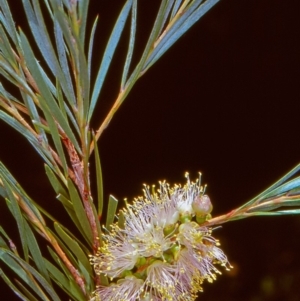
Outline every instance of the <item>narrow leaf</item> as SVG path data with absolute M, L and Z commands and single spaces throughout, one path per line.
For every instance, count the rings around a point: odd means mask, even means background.
M 122 229 L 126 228 L 125 227 L 125 217 L 122 211 L 118 214 L 118 226 Z
M 45 264 L 50 274 L 52 279 L 61 287 L 67 292 L 71 291 L 69 290 L 70 286 L 68 278 L 55 266 L 49 261 L 47 259 L 43 259 L 45 260 Z
M 110 195 L 109 198 L 107 214 L 106 223 L 106 227 L 109 231 L 110 228 L 110 226 L 114 221 L 115 217 L 118 203 L 118 200 L 112 195 Z
M 276 196 L 278 196 L 282 194 L 300 187 L 300 177 L 298 177 L 294 179 L 281 185 L 268 193 L 264 195 L 264 199 L 270 198 Z
M 80 261 L 88 272 L 91 277 L 93 273 L 89 260 L 87 256 L 82 250 L 76 241 L 66 233 L 62 227 L 56 222 L 54 225 L 56 231 L 59 236 L 69 249 L 76 257 L 78 261 Z
M 11 189 L 12 193 L 17 195 L 16 197 L 21 198 L 17 200 L 22 200 L 34 214 L 35 216 L 39 221 L 42 225 L 45 225 L 45 222 L 39 211 L 35 206 L 33 200 L 29 198 L 25 191 L 24 191 L 20 185 L 14 178 L 1 162 L 0 163 L 0 174 L 2 179 L 5 179 L 10 186 L 6 186 L 5 189 Z
M 174 3 L 174 0 L 169 0 L 166 4 L 166 5 L 163 12 L 163 16 L 164 16 L 159 29 L 159 34 L 161 34 L 165 25 L 166 22 L 169 17 L 170 12 Z
M 38 141 L 32 133 L 24 126 L 18 121 L 14 118 L 4 112 L 0 110 L 0 119 L 1 119 L 12 127 L 24 136 L 30 143 L 35 149 L 39 155 L 43 158 L 46 163 L 53 168 L 54 168 L 53 164 L 53 160 L 51 154 L 46 148 L 42 147 Z
M 137 0 L 134 0 L 133 3 L 132 7 L 130 35 L 129 46 L 127 54 L 123 72 L 122 77 L 121 83 L 121 87 L 123 90 L 126 82 L 129 69 L 133 53 L 134 46 L 135 40 L 136 28 L 137 8 Z
M 86 27 L 86 25 L 88 17 L 88 13 L 89 1 L 87 0 L 82 0 L 84 1 L 79 1 L 76 3 L 78 6 L 79 15 L 80 25 L 80 32 L 79 34 L 80 38 L 80 42 L 83 47 L 84 47 L 85 43 Z
M 4 281 L 11 289 L 16 295 L 19 298 L 24 301 L 36 301 L 33 299 L 31 300 L 26 297 L 10 280 L 4 273 L 2 269 L 0 267 L 0 276 Z
M 3 245 L 1 242 L 1 237 L 0 237 L 0 259 L 25 283 L 43 300 L 48 301 L 50 300 L 46 299 L 45 298 L 45 294 L 42 290 L 38 283 L 34 281 L 33 277 L 32 272 L 31 270 L 27 269 L 28 264 L 22 259 L 20 258 L 9 250 L 8 247 L 2 247 L 1 245 Z M 33 268 L 30 269 L 34 270 Z
M 40 68 L 35 58 L 29 43 L 25 35 L 21 31 L 20 35 L 20 39 L 22 43 L 22 48 L 24 52 L 25 58 L 29 68 L 33 76 L 36 80 L 37 85 L 38 85 L 41 96 L 39 99 L 40 102 L 45 115 L 50 115 L 48 112 L 50 110 L 52 117 L 53 115 L 60 125 L 74 145 L 76 149 L 80 152 L 80 148 L 76 139 L 67 121 L 64 117 L 57 103 L 53 97 L 45 80 L 40 71 Z M 48 116 L 48 122 L 52 122 Z M 51 128 L 50 123 L 49 126 Z
M 252 204 L 258 201 L 265 199 L 265 196 L 271 191 L 275 189 L 281 185 L 297 173 L 300 169 L 300 164 L 299 164 L 295 167 L 289 172 L 268 188 L 257 196 L 252 199 L 240 207 L 239 209 L 242 209 L 248 207 Z
M 194 2 L 191 6 L 175 24 L 163 38 L 151 54 L 147 61 L 143 70 L 144 72 L 160 58 L 179 38 L 192 26 L 210 9 L 220 0 L 207 0 L 196 9 L 194 11 L 194 7 L 196 2 L 202 2 L 202 0 Z
M 53 251 L 48 245 L 48 250 L 50 254 L 53 259 L 62 270 L 66 276 L 69 280 L 70 281 L 74 280 L 73 277 L 73 276 L 70 271 L 65 265 L 55 251 Z M 77 264 L 75 259 L 73 257 L 69 250 L 66 247 L 60 240 L 58 236 L 54 235 L 54 236 L 63 250 L 74 266 L 76 268 L 77 268 L 76 264 Z
M 87 241 L 88 243 L 89 241 L 89 240 L 85 235 L 82 225 L 77 216 L 74 209 L 72 202 L 68 199 L 66 198 L 62 195 L 58 195 L 57 198 L 63 205 L 65 209 L 76 226 L 80 232 L 84 236 Z
M 33 8 L 29 0 L 22 0 L 27 18 L 36 43 L 45 60 L 54 76 L 58 78 L 66 95 L 68 100 L 71 101 L 72 97 L 72 90 L 70 90 L 65 77 L 66 74 L 61 70 L 60 66 L 58 61 L 50 38 L 48 32 L 41 9 L 40 10 L 39 0 L 32 0 Z M 60 3 L 57 2 L 51 2 L 55 9 Z M 75 98 L 73 94 L 73 101 Z M 49 11 L 49 12 L 51 16 L 51 11 Z
M 73 278 L 73 277 L 70 272 L 61 261 L 57 254 L 49 248 L 48 249 L 51 255 L 54 260 L 61 268 L 64 272 L 67 277 L 68 277 L 70 286 L 69 287 L 68 291 L 70 292 L 70 295 L 73 295 L 75 300 L 78 301 L 86 301 L 86 297 L 85 297 L 77 284 Z M 67 254 L 69 254 L 69 252 L 67 249 Z
M 33 233 L 27 222 L 24 219 L 24 223 L 28 242 L 28 246 L 31 254 L 32 255 L 32 259 L 36 265 L 37 268 L 40 273 L 51 286 L 51 283 L 46 267 L 45 267 L 43 258 L 40 249 Z
M 62 69 L 62 71 L 66 79 L 66 87 L 65 91 L 67 94 L 67 99 L 71 105 L 75 106 L 74 105 L 76 104 L 76 100 L 72 83 L 69 67 L 67 59 L 67 55 L 65 47 L 65 43 L 64 43 L 62 31 L 59 24 L 57 20 L 54 20 L 54 30 L 56 42 L 57 49 L 59 57 L 59 61 Z
M 69 54 L 69 59 L 73 62 L 72 66 L 73 70 L 77 74 L 75 79 L 76 83 L 76 101 L 77 109 L 76 109 L 78 117 L 76 118 L 80 121 L 83 117 L 87 115 L 87 110 L 88 104 L 90 83 L 89 81 L 87 64 L 84 50 L 82 44 L 81 44 L 77 35 L 76 29 L 74 29 L 72 24 L 67 24 L 65 20 L 70 18 L 61 10 L 57 9 L 55 12 L 55 17 L 58 22 L 64 37 L 64 40 L 68 48 Z
M 99 219 L 101 219 L 103 208 L 103 182 L 101 165 L 100 161 L 100 157 L 98 147 L 97 142 L 94 138 L 94 143 L 95 147 L 94 152 L 95 150 L 95 156 L 96 174 L 97 189 L 98 203 L 98 213 Z
M 50 167 L 46 164 L 45 163 L 45 168 L 46 174 L 56 194 L 58 195 L 60 194 L 66 197 L 67 199 L 68 195 L 68 194 L 66 190 L 62 185 L 60 181 L 56 176 Z
M 88 73 L 89 79 L 91 82 L 91 74 L 92 56 L 93 52 L 94 40 L 96 28 L 98 21 L 98 17 L 97 17 L 94 22 L 92 29 L 89 43 L 88 58 Z
M 34 277 L 42 286 L 52 299 L 54 301 L 60 301 L 60 299 L 56 293 L 51 285 L 46 281 L 44 277 L 43 277 L 29 264 L 20 258 L 10 251 L 6 250 L 5 252 L 11 257 L 18 262 L 18 263 L 26 268 L 27 271 L 31 273 Z
M 126 83 L 126 92 L 124 96 L 123 97 L 123 101 L 133 86 L 134 84 L 141 74 L 141 72 L 145 65 L 145 63 L 154 44 L 158 37 L 164 17 L 164 11 L 166 6 L 167 0 L 162 0 L 158 13 L 149 38 L 148 39 L 148 40 L 141 58 L 139 62 L 135 68 L 133 72 L 129 78 Z
M 92 234 L 89 222 L 86 215 L 81 199 L 73 183 L 69 178 L 68 181 L 68 186 L 70 194 L 71 199 L 75 213 L 81 225 L 84 232 L 83 235 L 88 238 L 88 242 L 92 243 Z
M 18 228 L 21 241 L 25 259 L 28 261 L 28 243 L 27 238 L 26 231 L 24 227 L 24 222 L 22 214 L 16 198 L 11 187 L 4 177 L 2 180 L 7 193 L 8 201 L 11 206 L 12 213 L 17 223 Z
M 181 4 L 183 0 L 176 0 L 175 4 L 174 4 L 170 18 L 171 19 L 175 16 L 178 11 L 178 8 L 179 10 Z
M 117 20 L 105 50 L 102 60 L 100 68 L 97 75 L 96 80 L 92 94 L 88 117 L 88 121 L 90 121 L 98 99 L 101 89 L 109 67 L 114 53 L 127 19 L 133 0 L 127 0 Z
M 1 11 L 0 18 L 0 22 L 4 25 L 6 30 L 15 44 L 17 44 L 17 32 L 15 26 L 15 22 L 12 17 L 11 12 L 9 8 L 8 4 L 6 0 L 1 0 L 0 3 Z
M 21 281 L 15 280 L 17 284 L 23 292 L 25 296 L 26 295 L 28 299 L 28 300 L 33 301 L 39 301 L 39 300 L 35 298 L 33 294 L 20 282 Z

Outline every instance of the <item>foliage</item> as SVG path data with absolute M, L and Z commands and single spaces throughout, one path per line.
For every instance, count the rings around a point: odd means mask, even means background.
M 215 4 L 218 0 L 200 1 L 162 1 L 151 33 L 141 58 L 136 66 L 130 66 L 134 48 L 137 16 L 137 0 L 127 0 L 115 24 L 105 50 L 95 81 L 90 76 L 94 72 L 92 63 L 93 45 L 97 23 L 96 19 L 90 33 L 86 33 L 89 1 L 27 0 L 22 1 L 32 36 L 30 37 L 20 28 L 16 28 L 7 0 L 0 0 L 0 72 L 5 81 L 0 84 L 0 118 L 24 136 L 44 160 L 46 174 L 62 205 L 81 234 L 81 240 L 60 224 L 33 200 L 29 197 L 1 162 L 0 193 L 15 218 L 20 235 L 22 246 L 22 253 L 17 248 L 1 227 L 1 259 L 19 278 L 13 284 L 1 269 L 1 277 L 23 300 L 60 300 L 52 286 L 55 281 L 73 300 L 86 300 L 100 279 L 95 280 L 88 258 L 89 254 L 96 253 L 101 242 L 101 230 L 98 216 L 102 216 L 103 200 L 102 177 L 97 141 L 117 110 L 125 99 L 136 81 L 205 13 Z M 110 112 L 94 134 L 89 125 L 95 108 L 110 64 L 124 28 L 130 21 L 130 38 L 120 86 L 120 92 Z M 91 194 L 89 175 L 89 158 L 95 150 L 98 189 L 96 206 Z M 41 235 L 46 241 L 52 261 L 45 258 L 38 245 L 35 235 Z M 108 207 L 106 227 L 113 221 L 116 208 L 116 200 L 111 196 Z M 36 47 L 43 58 L 40 62 Z M 52 22 L 46 21 L 45 15 L 50 18 Z M 53 223 L 54 227 L 48 227 Z
M 162 0 L 151 32 L 140 59 L 134 67 L 131 63 L 134 51 L 138 9 L 138 0 L 126 0 L 109 38 L 99 68 L 94 70 L 93 57 L 97 23 L 96 19 L 90 32 L 87 31 L 89 0 L 76 1 L 68 0 L 21 0 L 31 32 L 30 36 L 20 28 L 16 28 L 7 0 L 0 0 L 0 71 L 1 75 L 0 92 L 0 118 L 25 137 L 44 161 L 46 174 L 62 206 L 81 235 L 80 238 L 74 235 L 41 207 L 38 202 L 30 197 L 3 164 L 0 162 L 0 194 L 14 218 L 20 235 L 21 247 L 17 248 L 4 229 L 0 228 L 0 255 L 1 263 L 0 276 L 22 300 L 61 300 L 55 288 L 54 283 L 58 286 L 73 300 L 88 300 L 98 284 L 104 284 L 108 281 L 104 275 L 95 275 L 89 261 L 89 255 L 97 253 L 102 243 L 101 224 L 108 229 L 115 218 L 117 201 L 112 195 L 109 199 L 107 212 L 103 213 L 103 190 L 101 166 L 97 141 L 139 78 L 196 22 L 211 8 L 216 4 L 219 0 Z M 205 222 L 208 226 L 255 215 L 299 214 L 299 177 L 291 178 L 300 170 L 298 165 L 296 168 L 264 192 L 246 204 L 226 215 L 210 219 Z M 129 28 L 128 48 L 119 85 L 119 93 L 110 111 L 94 132 L 90 125 L 108 70 L 127 23 Z M 95 156 L 95 164 L 97 183 L 97 196 L 92 196 L 89 175 L 91 156 Z M 48 255 L 41 251 L 39 236 L 45 241 L 48 249 Z M 6 273 L 8 268 L 17 276 L 14 282 Z M 101 220 L 101 216 L 107 216 L 106 222 Z M 291 205 L 292 209 L 280 209 Z

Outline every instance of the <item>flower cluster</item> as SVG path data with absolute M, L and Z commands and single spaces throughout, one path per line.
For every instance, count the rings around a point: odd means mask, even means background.
M 229 269 L 227 258 L 218 246 L 218 241 L 211 236 L 212 229 L 201 225 L 209 218 L 212 207 L 209 197 L 204 194 L 205 190 L 201 185 L 200 179 L 195 182 L 191 182 L 187 174 L 187 182 L 184 186 L 176 185 L 172 188 L 165 182 L 160 183 L 160 189 L 155 191 L 154 186 L 151 193 L 147 185 L 144 190 L 144 196 L 135 199 L 132 205 L 127 204 L 126 208 L 122 212 L 125 222 L 123 226 L 114 223 L 109 234 L 104 235 L 104 241 L 97 255 L 91 257 L 91 261 L 97 274 L 103 274 L 110 279 L 110 284 L 106 286 L 99 286 L 94 293 L 91 301 L 167 301 L 176 300 L 181 301 L 185 300 L 190 301 L 195 300 L 204 280 L 213 281 L 219 272 L 214 264 L 220 264 Z

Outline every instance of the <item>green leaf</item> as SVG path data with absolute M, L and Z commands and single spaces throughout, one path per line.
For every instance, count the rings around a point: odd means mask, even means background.
M 170 18 L 171 19 L 175 16 L 179 9 L 181 5 L 183 0 L 176 0 L 174 5 L 172 11 Z
M 130 35 L 129 46 L 127 54 L 123 72 L 122 76 L 121 85 L 121 89 L 124 89 L 127 78 L 128 73 L 132 57 L 133 53 L 134 46 L 135 40 L 136 28 L 137 8 L 137 0 L 135 0 L 133 1 L 132 10 L 131 22 Z
M 91 33 L 90 37 L 88 55 L 88 73 L 89 79 L 91 82 L 91 73 L 92 57 L 94 41 L 95 34 L 96 28 L 98 21 L 98 17 L 97 17 L 94 22 Z
M 75 213 L 82 227 L 83 232 L 82 234 L 87 238 L 89 243 L 92 244 L 93 238 L 89 222 L 86 215 L 85 210 L 80 197 L 72 181 L 73 180 L 68 179 L 68 187 L 71 199 Z
M 65 195 L 59 194 L 57 197 L 58 200 L 61 201 L 61 202 L 66 210 L 69 212 L 68 209 L 72 211 L 72 213 L 76 214 L 75 213 L 72 202 L 68 199 L 63 196 Z M 79 220 L 77 218 L 76 215 L 75 216 L 77 221 Z M 73 217 L 73 214 L 72 215 L 71 217 Z
M 49 295 L 52 299 L 54 301 L 60 301 L 60 299 L 56 293 L 51 285 L 46 281 L 44 277 L 40 274 L 29 264 L 20 258 L 10 251 L 0 248 L 0 250 L 4 251 L 5 253 L 11 257 L 22 266 L 31 274 L 33 275 L 35 279 L 39 282 L 44 289 Z M 48 300 L 48 298 L 46 299 L 42 297 L 43 296 L 39 294 L 44 300 Z M 35 292 L 39 293 L 38 291 Z
M 18 65 L 13 51 L 13 47 L 12 47 L 4 29 L 2 25 L 1 24 L 1 13 L 0 16 L 0 32 L 1 40 L 2 40 L 0 44 L 1 54 L 1 59 L 5 59 L 13 68 L 17 68 L 17 64 Z
M 289 172 L 268 188 L 257 196 L 252 199 L 237 209 L 239 209 L 240 210 L 244 208 L 248 207 L 256 202 L 260 202 L 267 197 L 264 197 L 270 193 L 270 192 L 274 190 L 285 182 L 289 179 L 293 177 L 300 169 L 300 164 L 299 164 Z
M 82 118 L 86 118 L 88 107 L 89 92 L 90 85 L 88 73 L 88 69 L 84 52 L 83 45 L 80 44 L 78 37 L 74 29 L 72 24 L 67 24 L 65 20 L 69 18 L 59 9 L 55 9 L 55 18 L 59 23 L 61 29 L 63 33 L 64 39 L 68 47 L 69 55 L 72 59 L 73 63 L 73 72 L 76 72 L 77 76 L 76 82 L 77 98 L 77 119 L 81 127 L 85 125 L 82 124 L 87 120 Z
M 45 259 L 46 265 L 48 270 L 51 275 L 51 277 L 68 295 L 72 297 L 72 299 L 80 301 L 86 301 L 86 300 L 80 292 L 79 294 L 76 288 L 75 289 L 75 284 L 67 277 L 55 266 L 52 263 Z M 75 294 L 73 293 L 75 290 Z
M 270 198 L 276 196 L 278 196 L 287 192 L 298 188 L 299 190 L 300 184 L 300 177 L 298 177 L 290 181 L 283 184 L 269 192 L 264 195 L 264 199 Z
M 47 270 L 44 264 L 44 260 L 41 253 L 40 249 L 34 235 L 25 219 L 24 222 L 28 242 L 28 246 L 34 262 L 39 272 L 51 286 L 51 281 L 48 274 Z
M 70 86 L 65 76 L 66 76 L 65 70 L 61 70 L 59 63 L 56 56 L 55 51 L 52 45 L 51 39 L 49 37 L 48 31 L 42 14 L 38 0 L 32 0 L 33 8 L 29 0 L 22 0 L 25 12 L 27 16 L 32 33 L 37 45 L 43 56 L 45 61 L 48 65 L 54 76 L 58 78 L 66 95 L 69 102 L 75 104 L 75 98 L 74 93 Z M 57 2 L 52 3 L 55 9 L 60 3 Z
M 85 284 L 86 290 L 91 292 L 94 291 L 95 287 L 93 274 L 90 273 L 86 268 L 87 266 L 82 264 L 80 260 L 79 263 L 79 269 L 82 276 L 85 281 Z M 89 266 L 91 267 L 90 263 Z
M 98 210 L 98 214 L 100 220 L 102 216 L 103 206 L 103 182 L 101 165 L 99 152 L 97 143 L 96 139 L 94 139 L 94 143 L 95 147 L 94 152 L 95 150 L 95 157 L 96 175 L 97 188 Z
M 33 287 L 34 287 L 34 283 L 32 282 L 31 278 L 28 278 L 28 276 L 26 272 L 16 261 L 6 254 L 6 250 L 8 250 L 10 249 L 5 242 L 1 236 L 0 237 L 0 260 L 4 261 L 2 262 L 4 263 L 25 282 L 29 285 Z M 1 233 L 3 231 L 2 229 Z
M 39 3 L 35 0 L 32 1 L 32 3 L 28 0 L 22 0 L 24 9 L 25 11 L 30 28 L 37 45 L 39 48 L 49 67 L 55 76 L 56 74 L 56 70 L 58 63 L 55 54 L 45 23 L 43 15 L 40 8 Z M 32 4 L 35 6 L 33 8 Z
M 293 209 L 289 210 L 283 210 L 276 212 L 282 215 L 293 215 L 300 214 L 300 209 Z
M 76 3 L 78 6 L 79 15 L 80 25 L 80 35 L 79 33 L 80 39 L 80 43 L 83 47 L 84 49 L 85 41 L 86 29 L 86 25 L 88 17 L 88 14 L 89 0 L 84 0 L 82 1 L 78 1 L 78 3 Z
M 56 79 L 56 87 L 55 94 L 58 101 L 59 106 L 65 119 L 67 119 L 67 115 L 68 117 L 66 110 L 67 105 L 64 101 L 63 95 L 60 84 L 59 83 L 58 79 Z
M 262 211 L 271 211 L 278 208 L 282 207 L 286 207 L 290 206 L 295 207 L 299 207 L 300 205 L 300 196 L 296 197 L 283 196 L 283 197 L 279 198 L 281 199 L 275 198 L 275 200 L 271 200 L 260 203 L 252 207 L 248 210 L 247 209 L 247 213 Z
M 45 161 L 48 165 L 53 167 L 54 168 L 52 163 L 51 160 L 52 157 L 50 153 L 47 149 L 41 147 L 41 146 L 37 140 L 31 132 L 27 129 L 18 121 L 4 112 L 0 110 L 0 119 L 1 119 L 20 133 L 26 138 L 39 154 Z
M 69 286 L 68 291 L 71 296 L 74 296 L 74 299 L 80 301 L 86 301 L 86 297 L 83 294 L 81 290 L 75 281 L 69 270 L 66 267 L 61 261 L 57 254 L 49 248 L 48 249 L 50 254 L 54 260 L 61 268 L 64 272 L 69 281 Z M 69 254 L 69 251 L 66 252 Z
M 151 54 L 147 61 L 145 65 L 144 71 L 147 69 L 157 61 L 175 42 L 192 26 L 209 10 L 220 0 L 208 0 L 204 2 L 201 0 L 194 0 L 175 23 L 165 35 Z
M 157 16 L 150 35 L 141 58 L 139 62 L 135 68 L 133 72 L 127 81 L 126 84 L 125 88 L 126 88 L 122 101 L 124 101 L 124 100 L 137 80 L 141 74 L 141 72 L 145 65 L 145 63 L 150 52 L 153 47 L 154 43 L 157 39 L 159 35 L 164 18 L 164 13 L 166 6 L 168 0 L 162 0 Z
M 110 226 L 114 221 L 116 213 L 118 202 L 118 200 L 112 195 L 110 195 L 109 198 L 107 214 L 106 223 L 106 227 L 109 231 L 110 230 Z
M 72 124 L 76 130 L 79 135 L 80 132 L 79 126 L 78 124 L 70 109 L 66 103 L 64 103 L 65 109 L 70 120 Z
M 18 202 L 23 202 L 23 206 L 27 206 L 28 208 L 32 213 L 35 217 L 35 223 L 39 222 L 41 225 L 45 226 L 45 222 L 42 216 L 34 202 L 31 198 L 29 198 L 25 191 L 24 191 L 20 185 L 13 177 L 1 162 L 0 163 L 0 174 L 1 178 L 9 183 L 9 187 L 4 185 L 5 193 L 5 198 L 9 198 L 10 194 L 9 196 L 8 192 L 10 188 L 11 193 L 17 197 L 18 198 Z M 12 203 L 8 202 L 8 205 L 11 211 L 11 204 Z M 25 211 L 23 214 L 26 215 Z
M 41 134 L 41 131 L 43 136 L 41 140 L 43 140 L 44 145 L 48 145 L 48 143 L 45 133 L 51 134 L 50 128 L 47 126 L 36 120 L 39 120 L 39 118 L 37 119 L 32 119 L 32 122 L 36 131 L 36 132 L 40 132 Z
M 122 211 L 120 211 L 120 213 L 118 215 L 118 226 L 121 228 L 119 229 L 124 229 L 125 227 L 125 217 Z
M 44 77 L 41 72 L 32 50 L 28 41 L 25 35 L 20 31 L 20 39 L 25 58 L 29 69 L 36 82 L 42 97 L 38 97 L 43 111 L 46 117 L 47 121 L 53 123 L 53 122 L 49 117 L 51 111 L 51 116 L 55 118 L 74 145 L 77 151 L 81 152 L 77 141 L 67 121 L 64 117 L 58 105 L 49 89 L 47 82 L 47 78 Z M 49 124 L 50 130 L 52 126 Z
M 25 296 L 24 295 L 10 280 L 5 274 L 1 268 L 0 269 L 0 276 L 4 281 L 11 289 L 16 295 L 18 297 L 22 300 L 25 301 L 35 301 L 35 299 L 29 299 Z
M 67 162 L 62 144 L 60 136 L 58 130 L 57 125 L 52 115 L 47 106 L 47 105 L 42 98 L 39 98 L 43 112 L 44 112 L 51 134 L 54 143 L 63 167 L 65 174 L 69 173 L 68 172 L 68 169 Z
M 263 211 L 259 212 L 254 212 L 244 217 L 253 216 L 273 216 L 290 215 L 296 215 L 300 214 L 300 209 L 293 209 L 289 210 L 285 210 L 266 212 Z
M 61 194 L 62 195 L 66 198 L 68 198 L 68 194 L 66 190 L 62 185 L 60 181 L 56 176 L 52 170 L 49 166 L 45 164 L 45 168 L 46 174 L 56 194 L 59 195 Z
M 62 195 L 58 195 L 57 198 L 63 205 L 65 209 L 74 223 L 78 229 L 80 233 L 81 233 L 88 243 L 90 243 L 90 241 L 86 235 L 85 237 L 85 231 L 83 230 L 83 226 L 81 222 L 78 218 L 75 212 L 72 202 L 68 199 L 67 199 Z M 56 221 L 55 219 L 54 221 Z
M 14 195 L 13 191 L 11 187 L 5 178 L 2 178 L 3 183 L 7 194 L 8 201 L 10 205 L 9 208 L 11 211 L 17 223 L 18 228 L 21 241 L 25 259 L 26 259 L 27 262 L 29 260 L 28 253 L 28 244 L 26 232 L 24 225 L 24 220 L 17 200 Z
M 77 243 L 85 254 L 90 254 L 90 251 L 84 243 L 77 237 L 67 228 L 65 227 L 61 224 L 59 224 L 63 229 L 66 233 L 69 236 Z
M 15 27 L 15 23 L 12 17 L 8 4 L 6 0 L 1 0 L 0 2 L 1 12 L 0 17 L 0 21 L 4 26 L 10 37 L 15 44 L 17 44 L 17 33 Z
M 0 259 L 25 283 L 39 296 L 42 300 L 49 301 L 42 289 L 38 284 L 33 278 L 37 279 L 47 292 L 51 295 L 55 296 L 56 295 L 52 288 L 49 285 L 45 279 L 43 279 L 41 275 L 32 267 L 25 261 L 18 256 L 13 253 L 6 247 L 2 247 L 3 243 L 1 243 L 2 238 L 0 236 Z M 54 296 L 56 301 L 60 299 L 56 299 Z
M 58 20 L 54 19 L 54 32 L 56 41 L 56 45 L 58 53 L 60 65 L 61 65 L 62 71 L 66 79 L 66 85 L 64 90 L 67 94 L 67 98 L 70 105 L 76 105 L 76 99 L 73 86 L 68 63 L 67 54 L 62 31 L 60 26 Z
M 39 300 L 35 298 L 33 294 L 20 282 L 21 281 L 15 280 L 17 284 L 23 292 L 28 298 L 27 300 L 34 301 L 39 301 Z
M 122 32 L 124 28 L 128 15 L 132 5 L 133 0 L 127 0 L 116 22 L 111 35 L 107 44 L 97 76 L 92 95 L 88 116 L 88 123 L 91 118 L 97 102 L 101 89 L 109 67 L 114 53 Z
M 89 243 L 89 239 L 85 236 L 85 233 L 83 229 L 82 225 L 77 216 L 74 209 L 72 202 L 68 199 L 66 198 L 62 195 L 58 195 L 57 198 L 63 205 L 65 209 L 76 226 L 80 232 L 84 236 L 88 243 Z
M 70 286 L 69 279 L 55 266 L 49 261 L 46 259 L 44 259 L 46 267 L 50 274 L 52 279 L 61 287 L 67 292 L 70 292 Z
M 38 122 L 40 125 L 41 121 L 40 116 L 39 117 L 38 111 L 34 102 L 30 96 L 28 96 L 28 94 L 20 90 L 25 105 L 29 112 L 31 120 L 32 120 L 34 125 L 36 125 Z M 35 126 L 35 128 L 36 132 L 40 135 L 41 139 L 45 145 L 48 145 L 48 141 L 43 127 L 41 126 Z
M 94 217 L 95 215 L 95 220 L 97 229 L 97 233 L 100 243 L 101 246 L 102 244 L 102 236 L 101 232 L 102 233 L 100 224 L 96 208 L 94 204 L 95 203 L 91 203 L 91 205 L 93 212 Z
M 159 28 L 158 33 L 161 34 L 165 26 L 165 24 L 167 20 L 169 17 L 170 12 L 174 3 L 174 0 L 168 0 L 166 4 L 165 5 L 164 9 L 162 11 L 163 18 Z M 196 2 L 195 0 L 194 2 Z
M 56 252 L 52 250 L 48 245 L 47 247 L 50 254 L 53 259 L 62 270 L 66 276 L 69 280 L 70 281 L 74 280 L 72 275 L 70 271 L 66 266 L 59 256 L 58 256 Z M 54 236 L 63 250 L 66 254 L 66 255 L 71 262 L 76 269 L 77 267 L 77 263 L 76 261 L 69 250 L 66 247 L 59 238 L 58 236 L 53 233 L 54 235 Z
M 93 273 L 93 272 L 88 258 L 74 238 L 69 236 L 64 230 L 58 223 L 54 223 L 54 226 L 57 233 L 62 240 L 69 249 L 83 265 L 88 272 L 91 277 Z

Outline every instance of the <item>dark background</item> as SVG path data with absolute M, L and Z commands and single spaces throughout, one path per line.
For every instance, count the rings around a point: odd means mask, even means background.
M 300 5 L 298 0 L 283 1 L 273 0 L 248 1 L 244 0 L 222 0 L 173 46 L 152 69 L 141 78 L 101 138 L 100 149 L 103 168 L 105 195 L 112 194 L 120 200 L 141 195 L 142 183 L 153 184 L 165 179 L 172 184 L 185 182 L 184 173 L 189 170 L 191 178 L 196 178 L 199 170 L 203 173 L 203 182 L 208 184 L 207 192 L 213 201 L 215 217 L 242 204 L 266 188 L 299 163 L 299 135 L 300 23 L 299 19 Z M 214 284 L 205 284 L 199 300 L 208 301 L 220 300 L 225 301 L 296 301 L 300 300 L 300 273 L 299 252 L 300 216 L 252 218 L 226 224 L 213 234 L 221 241 L 223 249 L 234 268 L 231 272 L 224 272 Z M 58 216 L 66 226 L 68 222 L 45 177 L 42 161 L 34 152 L 27 142 L 1 121 L 0 125 L 1 137 L 0 158 L 33 198 Z M 108 35 L 124 1 L 94 0 L 91 4 L 91 21 L 98 12 L 100 17 L 95 50 L 95 66 L 99 64 Z M 112 104 L 118 92 L 118 84 L 126 48 L 126 33 L 118 49 L 93 121 L 93 128 L 97 128 Z M 160 1 L 139 0 L 139 7 L 136 58 L 140 55 L 153 22 L 155 13 Z M 16 235 L 15 224 L 1 201 L 0 206 L 0 221 L 11 235 Z M 19 300 L 1 283 L 0 300 Z M 23 26 L 22 13 L 21 5 L 14 7 L 17 23 Z

